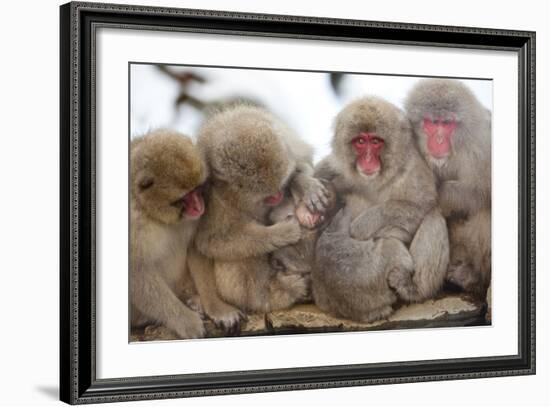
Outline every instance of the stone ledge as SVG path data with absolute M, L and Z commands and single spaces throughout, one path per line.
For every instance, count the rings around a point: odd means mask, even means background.
M 254 314 L 248 316 L 248 321 L 243 325 L 239 336 L 247 336 L 331 332 L 424 328 L 484 325 L 491 323 L 485 319 L 487 304 L 476 301 L 463 294 L 448 294 L 419 304 L 402 305 L 387 319 L 381 320 L 371 323 L 362 323 L 350 320 L 337 318 L 325 313 L 313 304 L 301 304 L 287 310 L 271 312 L 266 314 Z M 147 326 L 146 329 L 133 330 L 129 341 L 148 341 L 177 339 L 171 331 L 162 326 Z M 224 332 L 217 328 L 209 321 L 204 321 L 208 337 L 225 337 Z

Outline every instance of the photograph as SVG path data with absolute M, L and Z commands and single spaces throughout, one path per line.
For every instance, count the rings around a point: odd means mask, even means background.
M 60 400 L 72 404 L 149 400 L 530 375 L 536 372 L 535 263 L 535 125 L 535 31 L 514 31 L 509 24 L 494 28 L 403 21 L 325 17 L 133 5 L 72 2 L 60 6 L 60 136 L 59 367 Z
M 493 81 L 489 78 L 466 78 L 377 74 L 368 72 L 330 72 L 129 62 L 129 68 L 129 316 L 129 342 L 158 341 L 205 338 L 478 326 L 491 325 L 491 283 L 492 133 Z

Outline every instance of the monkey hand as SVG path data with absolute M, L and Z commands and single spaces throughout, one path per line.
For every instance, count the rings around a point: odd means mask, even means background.
M 375 226 L 375 222 L 371 221 L 371 217 L 367 216 L 364 214 L 355 219 L 350 225 L 349 229 L 350 235 L 353 239 L 364 241 L 368 240 L 372 238 L 376 232 L 378 228 Z
M 296 219 L 292 219 L 277 223 L 269 227 L 271 232 L 271 241 L 275 249 L 281 248 L 297 242 L 301 239 L 301 230 L 300 225 Z
M 297 217 L 299 224 L 307 228 L 312 229 L 324 221 L 324 217 L 321 213 L 317 212 L 313 212 L 309 211 L 305 204 L 301 203 L 303 204 L 298 205 L 295 211 L 296 219 Z
M 330 200 L 330 194 L 328 190 L 319 179 L 311 177 L 306 185 L 304 185 L 302 201 L 304 202 L 308 210 L 313 213 L 318 212 L 323 213 L 329 204 Z

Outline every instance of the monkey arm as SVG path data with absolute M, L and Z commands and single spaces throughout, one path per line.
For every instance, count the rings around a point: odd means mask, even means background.
M 328 205 L 328 193 L 321 181 L 313 176 L 314 173 L 313 168 L 309 163 L 303 162 L 298 162 L 294 173 L 290 183 L 290 190 L 296 204 L 302 201 L 304 202 L 309 210 L 313 212 L 324 212 L 325 207 Z
M 357 217 L 350 225 L 350 235 L 354 238 L 360 240 L 367 240 L 371 238 L 387 238 L 391 237 L 396 238 L 406 243 L 410 241 L 425 215 L 430 208 L 426 209 L 412 202 L 401 200 L 391 200 L 384 203 L 376 205 L 370 208 Z
M 448 217 L 452 215 L 471 215 L 476 213 L 485 208 L 490 208 L 491 201 L 490 192 L 481 190 L 481 189 L 458 180 L 446 181 L 440 186 L 439 193 L 439 203 L 443 216 Z
M 334 168 L 330 161 L 330 157 L 326 157 L 318 163 L 315 167 L 314 174 L 315 177 L 321 179 L 328 181 L 333 181 L 338 174 L 338 173 Z
M 198 236 L 196 240 L 196 247 L 206 256 L 216 260 L 231 261 L 236 261 L 252 257 L 262 256 L 283 247 L 297 242 L 301 237 L 301 229 L 299 223 L 295 220 L 290 220 L 277 223 L 270 226 L 266 226 L 256 222 L 250 222 L 231 230 L 227 234 L 216 233 L 205 236 Z
M 132 305 L 142 314 L 155 321 L 163 324 L 168 328 L 174 331 L 182 338 L 194 338 L 203 337 L 205 332 L 203 324 L 199 315 L 183 304 L 170 287 L 163 277 L 163 273 L 158 269 L 159 265 L 144 265 L 141 270 L 133 272 L 130 282 L 132 301 Z

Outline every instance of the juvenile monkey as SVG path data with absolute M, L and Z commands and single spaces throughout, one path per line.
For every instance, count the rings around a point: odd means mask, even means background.
M 190 245 L 198 224 L 198 220 L 204 212 L 205 207 L 201 191 L 201 186 L 208 175 L 201 156 L 189 138 L 180 134 L 165 130 L 158 130 L 132 141 L 130 151 L 130 276 L 131 324 L 133 328 L 149 323 L 162 323 L 182 338 L 195 338 L 204 336 L 204 328 L 200 316 L 189 308 L 178 298 L 177 294 L 182 278 L 190 278 L 185 273 L 187 249 Z
M 268 217 L 271 224 L 276 224 L 276 223 L 295 218 L 301 226 L 302 232 L 302 237 L 297 243 L 279 249 L 270 254 L 270 263 L 275 271 L 281 272 L 305 274 L 310 274 L 313 265 L 316 242 L 321 232 L 327 225 L 332 216 L 337 212 L 339 205 L 337 201 L 336 192 L 330 183 L 325 182 L 325 187 L 327 190 L 328 201 L 323 214 L 319 212 L 310 212 L 305 203 L 301 202 L 297 205 L 291 197 L 285 197 L 284 201 L 279 205 L 271 210 Z
M 315 173 L 319 178 L 330 180 L 340 195 L 345 207 L 334 219 L 327 230 L 319 238 L 316 249 L 316 265 L 312 273 L 314 299 L 320 308 L 340 316 L 367 322 L 386 317 L 392 312 L 392 305 L 398 296 L 408 301 L 419 301 L 433 296 L 441 289 L 448 263 L 448 237 L 445 222 L 436 205 L 436 193 L 434 177 L 414 147 L 410 126 L 404 114 L 390 103 L 375 97 L 365 97 L 349 104 L 337 116 L 331 154 L 318 165 Z
M 198 144 L 206 156 L 211 172 L 211 190 L 207 202 L 207 215 L 202 221 L 196 237 L 196 246 L 202 257 L 210 260 L 191 268 L 192 273 L 209 273 L 216 286 L 202 291 L 201 297 L 219 295 L 224 302 L 231 304 L 246 312 L 264 312 L 288 307 L 307 296 L 307 280 L 299 274 L 274 273 L 269 263 L 269 254 L 281 248 L 297 242 L 302 237 L 299 223 L 293 218 L 269 226 L 267 216 L 271 208 L 280 204 L 284 196 L 284 190 L 288 188 L 294 199 L 305 202 L 312 211 L 322 210 L 327 200 L 327 192 L 320 181 L 312 177 L 311 148 L 301 141 L 279 120 L 264 109 L 256 106 L 240 105 L 228 108 L 208 117 L 199 133 Z
M 491 278 L 491 113 L 483 107 L 467 86 L 457 80 L 437 79 L 422 80 L 412 89 L 405 103 L 407 114 L 412 124 L 418 148 L 435 175 L 438 185 L 438 194 L 439 204 L 448 222 L 451 252 L 451 257 L 447 280 L 483 298 Z

